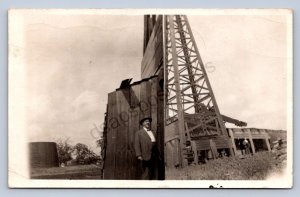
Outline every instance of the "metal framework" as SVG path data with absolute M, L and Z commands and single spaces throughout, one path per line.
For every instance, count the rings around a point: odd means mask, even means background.
M 166 108 L 165 113 L 166 121 L 166 125 L 170 124 L 175 121 L 178 121 L 179 135 L 181 147 L 185 146 L 187 136 L 194 140 L 198 139 L 205 136 L 212 136 L 227 135 L 226 129 L 215 98 L 203 63 L 194 39 L 187 17 L 183 15 L 167 15 L 164 19 L 164 33 L 165 51 L 165 78 L 166 100 Z M 185 158 L 181 149 L 181 159 Z

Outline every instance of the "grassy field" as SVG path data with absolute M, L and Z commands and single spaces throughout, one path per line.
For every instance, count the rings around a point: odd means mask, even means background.
M 171 180 L 263 180 L 275 173 L 281 173 L 286 164 L 286 151 L 279 151 L 272 152 L 260 152 L 253 155 L 248 155 L 244 157 L 239 156 L 233 157 L 225 157 L 214 160 L 209 160 L 206 164 L 192 165 L 182 169 L 166 169 L 166 179 Z M 97 180 L 101 179 L 101 167 L 94 165 L 80 165 L 76 166 L 59 167 L 47 168 L 36 168 L 31 170 L 31 178 L 36 179 L 86 179 Z
M 286 154 L 278 152 L 261 152 L 253 155 L 248 155 L 244 157 L 237 156 L 235 157 L 226 157 L 208 161 L 206 164 L 202 164 L 191 166 L 181 169 L 166 169 L 166 179 L 173 180 L 263 180 L 274 173 L 281 173 L 285 165 L 286 161 Z
M 31 178 L 34 179 L 101 179 L 101 173 L 102 171 L 100 167 L 96 165 L 92 164 L 93 165 L 82 165 L 72 166 L 62 167 L 42 168 L 36 168 L 31 170 Z

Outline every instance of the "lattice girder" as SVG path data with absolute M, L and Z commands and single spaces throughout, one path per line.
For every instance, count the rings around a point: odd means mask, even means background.
M 198 114 L 198 118 L 197 120 L 199 124 L 193 126 L 189 131 L 192 133 L 197 130 L 203 132 L 198 136 L 207 135 L 219 135 L 227 133 L 221 116 L 211 87 L 208 78 L 207 74 L 198 50 L 186 16 L 177 16 L 165 16 L 165 42 L 166 90 L 167 95 L 166 100 L 166 118 L 167 124 L 177 120 L 182 121 L 180 124 L 185 124 L 186 120 L 185 116 L 189 114 Z M 203 120 L 207 119 L 208 121 L 202 121 L 199 117 L 203 117 Z

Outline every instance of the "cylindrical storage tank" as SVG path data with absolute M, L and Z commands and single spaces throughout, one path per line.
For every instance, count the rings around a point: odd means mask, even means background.
M 31 168 L 35 168 L 52 167 L 59 167 L 59 162 L 58 158 L 57 147 L 55 142 L 32 142 L 29 144 L 30 148 L 30 164 Z

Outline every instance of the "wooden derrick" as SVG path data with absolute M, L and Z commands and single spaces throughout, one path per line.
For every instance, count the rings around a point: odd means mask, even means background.
M 203 149 L 211 151 L 212 155 L 216 156 L 217 149 L 222 148 L 228 149 L 231 155 L 233 154 L 231 142 L 227 134 L 223 118 L 220 112 L 207 74 L 187 18 L 186 16 L 178 15 L 168 15 L 164 17 L 164 64 L 165 70 L 166 108 L 165 112 L 166 122 L 166 127 L 176 121 L 177 121 L 178 132 L 177 133 L 180 144 L 179 153 L 180 167 L 186 166 L 190 157 L 195 158 L 193 162 L 197 162 L 197 153 Z M 192 147 L 193 156 L 190 155 L 190 152 L 187 152 L 188 146 Z

